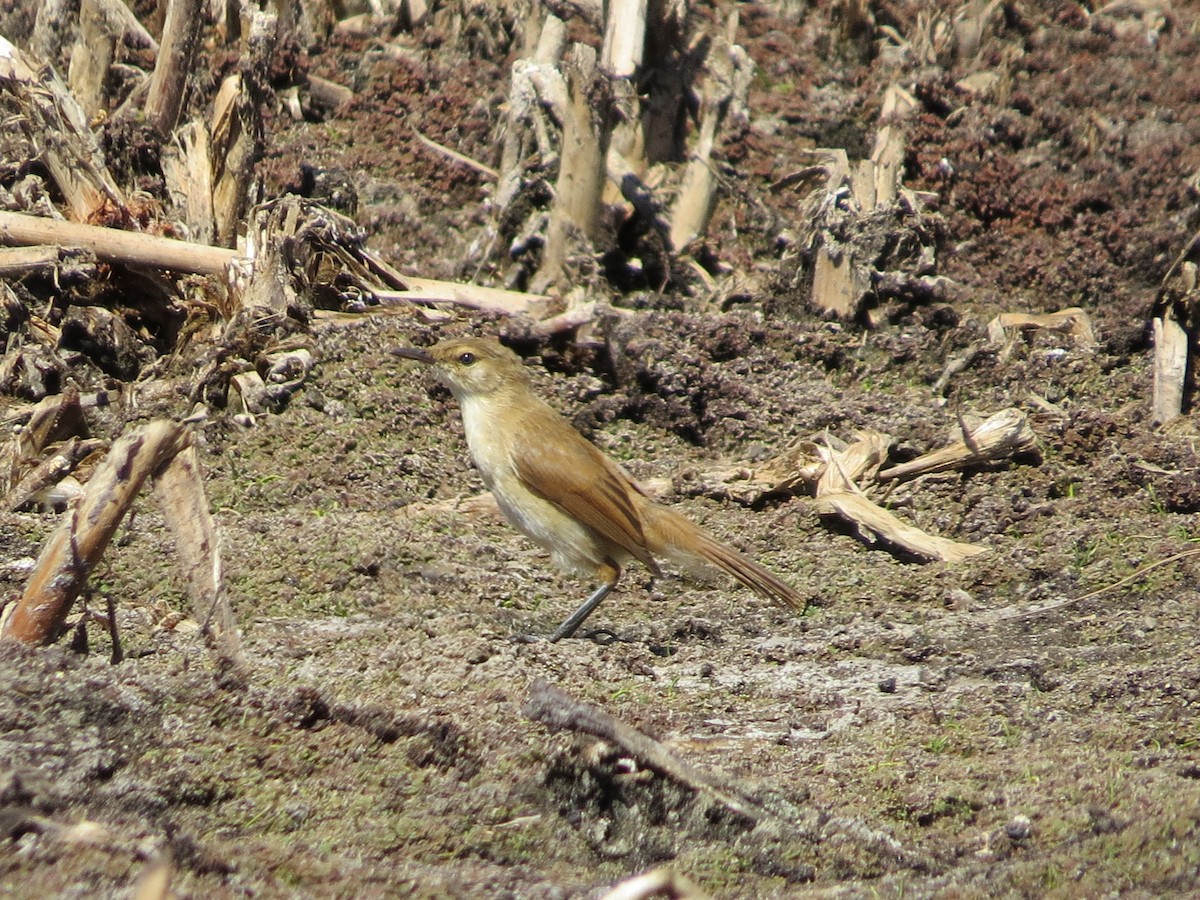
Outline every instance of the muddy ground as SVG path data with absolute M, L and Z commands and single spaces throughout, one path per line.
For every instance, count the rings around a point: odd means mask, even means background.
M 870 4 L 875 22 L 848 27 L 850 4 L 742 4 L 739 38 L 757 64 L 749 124 L 718 147 L 724 190 L 703 252 L 718 287 L 687 279 L 589 291 L 638 314 L 603 323 L 590 343 L 531 341 L 519 321 L 460 314 L 436 326 L 405 314 L 320 324 L 312 341 L 323 357 L 306 391 L 250 428 L 217 411 L 196 432 L 251 671 L 243 685 L 220 680 L 190 618 L 158 510 L 148 497 L 108 553 L 87 604 L 98 613 L 114 598 L 127 659 L 112 666 L 106 629 L 90 627 L 87 650 L 0 645 L 0 799 L 4 802 L 0 884 L 8 896 L 127 896 L 156 859 L 171 858 L 178 896 L 597 896 L 619 879 L 666 862 L 714 896 L 1158 896 L 1193 892 L 1200 881 L 1200 665 L 1195 557 L 1141 569 L 1197 546 L 1197 434 L 1190 416 L 1161 429 L 1150 424 L 1150 318 L 1159 281 L 1200 223 L 1200 6 L 1140 4 L 1095 17 L 1075 3 L 1001 4 L 976 56 L 927 60 L 881 36 L 884 25 L 911 37 L 929 20 L 926 4 Z M 551 569 L 544 554 L 492 515 L 453 501 L 480 493 L 452 398 L 388 348 L 466 332 L 505 336 L 530 359 L 534 379 L 558 408 L 638 478 L 668 483 L 662 498 L 767 565 L 813 600 L 801 617 L 724 582 L 700 585 L 635 570 L 593 618 L 609 639 L 517 644 L 515 633 L 549 633 L 591 587 Z M 469 156 L 495 164 L 494 130 L 513 50 L 490 40 L 453 40 L 433 26 L 376 40 L 334 35 L 299 60 L 313 72 L 354 86 L 359 99 L 330 119 L 297 123 L 275 112 L 261 170 L 271 193 L 304 186 L 303 165 L 348 172 L 372 246 L 407 273 L 487 281 L 469 250 L 486 218 L 487 179 L 417 145 L 407 124 Z M 956 283 L 951 297 L 881 296 L 860 322 L 830 322 L 804 303 L 798 251 L 762 223 L 797 218 L 802 194 L 768 187 L 808 164 L 814 146 L 869 153 L 884 87 L 897 79 L 921 101 L 909 122 L 905 185 L 925 193 L 940 273 Z M 919 479 L 896 488 L 887 504 L 912 524 L 989 551 L 954 566 L 906 559 L 818 516 L 806 496 L 779 496 L 748 507 L 715 492 L 701 472 L 766 459 L 792 439 L 876 428 L 894 436 L 894 457 L 907 458 L 952 438 L 962 418 L 1012 406 L 1030 414 L 1040 451 L 997 466 Z M 724 773 L 778 816 L 756 823 L 585 736 L 551 732 L 522 713 L 534 680 L 543 679 L 662 741 L 694 766 Z M 0 516 L 0 591 L 13 594 L 58 517 L 46 512 Z M 986 325 L 998 311 L 1047 312 L 1074 306 L 1092 317 L 1097 345 L 1043 330 L 992 344 Z M 1118 584 L 1105 594 L 1020 618 L 1003 617 Z M 1000 88 L 966 90 L 964 77 L 1000 71 Z M 944 386 L 936 383 L 953 359 L 969 360 Z M 29 21 L 8 2 L 6 29 Z

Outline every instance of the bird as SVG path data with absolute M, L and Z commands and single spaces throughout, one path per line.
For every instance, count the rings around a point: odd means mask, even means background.
M 450 390 L 460 407 L 466 440 L 474 464 L 508 522 L 548 552 L 557 567 L 594 579 L 598 586 L 549 638 L 552 643 L 572 636 L 605 597 L 615 589 L 626 566 L 636 560 L 658 578 L 662 573 L 657 560 L 662 558 L 692 574 L 706 576 L 715 566 L 758 594 L 804 612 L 806 600 L 792 587 L 681 514 L 651 499 L 623 469 L 586 438 L 536 392 L 520 356 L 494 339 L 484 338 L 450 338 L 427 348 L 401 347 L 390 350 L 393 355 L 427 364 Z

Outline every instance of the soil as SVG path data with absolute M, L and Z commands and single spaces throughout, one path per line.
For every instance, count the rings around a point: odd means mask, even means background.
M 929 53 L 917 37 L 951 21 L 926 2 L 740 4 L 739 40 L 756 64 L 748 122 L 717 147 L 724 189 L 702 249 L 714 291 L 673 271 L 665 286 L 588 282 L 590 295 L 638 313 L 602 323 L 590 341 L 534 340 L 520 321 L 461 313 L 434 324 L 409 314 L 322 323 L 312 334 L 322 359 L 304 393 L 251 427 L 217 413 L 195 430 L 251 669 L 244 684 L 221 679 L 196 632 L 158 509 L 147 495 L 93 577 L 88 609 L 114 604 L 126 659 L 114 666 L 106 627 L 43 649 L 0 643 L 1 891 L 13 897 L 128 895 L 159 859 L 170 858 L 177 896 L 598 896 L 620 879 L 665 863 L 715 897 L 852 896 L 1155 896 L 1193 894 L 1200 883 L 1200 668 L 1196 557 L 1200 530 L 1196 430 L 1191 417 L 1152 427 L 1150 320 L 1160 280 L 1200 224 L 1200 5 L 1128 4 L 1100 16 L 1075 3 L 1001 4 L 975 54 Z M 468 280 L 504 277 L 503 265 L 479 268 L 473 246 L 488 220 L 489 179 L 419 144 L 411 130 L 491 165 L 512 57 L 510 22 L 457 35 L 441 20 L 374 39 L 336 35 L 299 51 L 291 64 L 355 88 L 356 101 L 323 121 L 293 121 L 274 106 L 261 171 L 269 193 L 314 189 L 314 173 L 345 173 L 372 248 L 407 273 Z M 516 634 L 548 634 L 590 589 L 470 498 L 481 492 L 451 395 L 388 349 L 466 333 L 500 336 L 523 353 L 543 394 L 636 477 L 668 484 L 661 498 L 766 565 L 812 599 L 801 616 L 722 581 L 700 584 L 634 569 L 592 617 L 592 638 L 518 643 Z M 801 234 L 802 190 L 771 190 L 824 146 L 869 155 L 884 89 L 895 81 L 915 95 L 903 182 L 925 196 L 924 218 L 953 297 L 878 296 L 860 322 L 829 321 L 802 301 L 803 254 L 771 222 Z M 701 472 L 768 459 L 795 438 L 887 431 L 901 460 L 955 439 L 964 419 L 1012 406 L 1030 414 L 1038 454 L 898 485 L 886 502 L 912 525 L 989 551 L 960 564 L 919 563 L 818 516 L 807 496 L 778 496 L 749 505 L 713 490 Z M 523 711 L 539 678 L 659 740 L 694 767 L 724 774 L 778 817 L 756 822 L 603 741 L 549 730 Z M 58 514 L 0 514 L 0 591 L 15 595 Z M 1044 328 L 992 343 L 986 326 L 998 312 L 1047 312 L 1077 306 L 1094 322 L 1096 345 Z M 32 23 L 20 4 L 1 3 L 3 34 L 20 44 Z M 720 22 L 734 5 L 719 1 L 694 13 Z M 987 89 L 967 76 L 998 73 Z

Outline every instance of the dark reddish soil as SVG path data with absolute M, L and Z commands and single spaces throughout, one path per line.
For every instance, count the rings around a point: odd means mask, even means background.
M 88 650 L 0 645 L 0 891 L 17 897 L 129 895 L 157 859 L 170 858 L 177 896 L 592 896 L 649 867 L 667 863 L 713 896 L 1191 896 L 1200 884 L 1200 669 L 1196 543 L 1200 538 L 1197 433 L 1190 415 L 1159 429 L 1150 423 L 1152 309 L 1160 280 L 1200 224 L 1200 6 L 1115 5 L 1103 16 L 1074 3 L 999 4 L 974 54 L 933 39 L 955 20 L 936 3 L 880 3 L 741 3 L 739 39 L 757 65 L 747 126 L 718 147 L 722 194 L 700 258 L 717 288 L 666 264 L 666 285 L 587 282 L 588 295 L 638 313 L 600 322 L 589 340 L 533 340 L 524 322 L 461 313 L 435 326 L 408 314 L 320 322 L 312 339 L 322 358 L 310 385 L 285 410 L 246 427 L 217 412 L 196 432 L 251 667 L 246 686 L 221 682 L 189 618 L 160 516 L 149 498 L 109 551 L 87 604 L 96 611 L 115 599 L 127 660 L 112 666 L 106 629 L 90 628 Z M 423 28 L 299 47 L 291 65 L 355 88 L 352 105 L 320 121 L 295 122 L 269 97 L 270 134 L 260 168 L 269 195 L 349 183 L 371 247 L 408 274 L 523 286 L 522 260 L 479 251 L 489 223 L 489 179 L 419 144 L 412 131 L 495 166 L 514 29 L 495 11 L 463 32 L 444 14 Z M 530 359 L 534 381 L 560 410 L 637 478 L 667 486 L 661 496 L 795 585 L 814 602 L 801 617 L 726 583 L 700 584 L 633 571 L 592 620 L 617 639 L 514 643 L 515 633 L 549 633 L 591 587 L 551 570 L 544 553 L 468 499 L 480 492 L 452 398 L 387 349 L 461 333 L 500 335 Z M 919 100 L 906 131 L 905 187 L 925 193 L 921 219 L 954 290 L 943 298 L 879 294 L 858 322 L 829 322 L 806 304 L 805 191 L 770 186 L 811 164 L 814 147 L 869 155 L 885 87 L 896 81 Z M 769 497 L 748 506 L 715 490 L 704 472 L 767 460 L 796 437 L 848 439 L 867 427 L 892 435 L 894 459 L 909 458 L 957 437 L 961 420 L 1009 407 L 1029 414 L 1040 450 L 1003 464 L 905 482 L 886 497 L 890 510 L 919 528 L 989 550 L 963 564 L 920 564 L 818 516 L 806 496 Z M 607 745 L 531 722 L 522 706 L 539 678 L 657 738 L 695 767 L 722 772 L 778 817 L 758 824 Z M 16 594 L 56 514 L 0 514 L 0 591 Z M 1049 312 L 1076 306 L 1092 318 L 1097 346 L 1042 329 L 992 344 L 986 325 L 998 312 Z M 32 19 L 13 2 L 0 2 L 2 34 L 20 44 Z M 694 12 L 719 23 L 733 6 L 719 1 Z M 937 380 L 955 359 L 968 363 L 942 387 Z

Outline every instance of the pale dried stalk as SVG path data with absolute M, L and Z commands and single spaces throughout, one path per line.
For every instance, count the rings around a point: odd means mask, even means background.
M 105 460 L 90 479 L 77 506 L 66 514 L 60 526 L 45 546 L 21 598 L 9 619 L 4 623 L 2 637 L 28 643 L 46 643 L 57 636 L 73 602 L 84 587 L 91 571 L 101 556 L 146 479 L 189 444 L 190 438 L 185 430 L 171 423 L 159 420 L 133 432 L 116 441 Z
M 50 244 L 84 248 L 103 260 L 205 275 L 224 275 L 227 266 L 235 257 L 234 251 L 155 236 L 8 212 L 0 211 L 0 243 L 14 245 L 31 245 Z
M 84 433 L 86 429 L 79 391 L 72 385 L 68 385 L 62 393 L 45 397 L 27 410 L 20 410 L 2 420 L 6 427 L 18 426 L 10 443 L 0 454 L 0 487 L 10 497 L 24 477 L 23 472 L 36 461 L 51 444 Z
M 595 49 L 582 44 L 574 44 L 564 64 L 569 92 L 569 101 L 565 110 L 559 173 L 539 281 L 553 283 L 561 278 L 570 247 L 579 237 L 590 243 L 597 235 L 600 218 L 602 188 L 605 184 L 607 151 L 611 135 L 609 100 L 598 75 Z
M 897 84 L 891 84 L 886 91 L 880 114 L 880 120 L 885 122 L 878 132 L 870 161 L 872 165 L 872 203 L 863 211 L 895 202 L 901 185 L 906 147 L 905 135 L 902 129 L 891 121 L 896 118 L 902 118 L 918 105 L 916 99 Z
M 113 62 L 120 24 L 111 21 L 106 15 L 100 0 L 82 0 L 79 18 L 79 32 L 71 57 L 68 69 L 68 84 L 73 94 L 86 114 L 92 116 L 105 107 L 104 83 L 109 67 Z
M 73 436 L 65 442 L 62 447 L 23 476 L 20 480 L 4 497 L 3 505 L 11 511 L 17 511 L 38 500 L 42 493 L 58 484 L 77 467 L 79 463 L 103 446 L 103 441 L 85 440 Z
M 79 104 L 51 67 L 29 59 L 0 35 L 0 86 L 19 98 L 23 114 L 17 123 L 37 149 L 40 162 L 46 167 L 76 220 L 87 221 L 107 205 L 120 209 L 125 209 L 124 196 L 107 170 L 104 156 L 89 126 L 88 118 Z
M 816 510 L 823 515 L 836 515 L 851 523 L 862 532 L 870 532 L 888 543 L 902 548 L 922 558 L 954 562 L 985 552 L 984 548 L 960 543 L 932 535 L 902 521 L 867 498 L 857 483 L 878 467 L 886 457 L 890 437 L 881 433 L 871 431 L 859 433 L 857 441 L 841 452 L 828 454 L 828 464 L 815 485 Z
M 702 99 L 702 111 L 698 136 L 683 175 L 680 191 L 670 211 L 669 247 L 678 251 L 706 233 L 715 204 L 716 179 L 711 158 L 719 128 L 729 119 L 745 115 L 753 66 L 744 49 L 735 43 L 739 18 L 735 9 L 728 17 L 725 35 L 715 35 L 705 64 L 706 72 L 702 86 L 696 91 Z
M 34 271 L 53 268 L 62 262 L 58 246 L 36 245 L 30 247 L 0 249 L 0 278 L 5 278 L 24 275 Z
M 193 617 L 202 625 L 205 636 L 222 661 L 239 666 L 244 664 L 236 621 L 225 592 L 224 573 L 215 523 L 209 511 L 207 498 L 195 448 L 190 442 L 154 475 L 154 487 L 167 524 L 175 539 L 176 553 L 192 604 Z
M 889 512 L 874 504 L 859 493 L 847 491 L 827 493 L 817 497 L 815 503 L 817 511 L 821 514 L 834 514 L 878 536 L 887 542 L 923 558 L 948 562 L 957 562 L 986 552 L 986 548 L 960 543 L 929 534 L 916 527 L 903 522 Z
M 403 291 L 372 291 L 382 303 L 401 301 L 416 303 L 447 304 L 472 309 L 485 310 L 507 315 L 527 314 L 536 317 L 543 313 L 551 298 L 543 294 L 525 293 L 496 288 L 430 279 L 401 276 L 410 289 Z
M 254 165 L 262 122 L 242 75 L 235 73 L 225 78 L 214 98 L 210 129 L 211 180 L 217 243 L 222 246 L 235 247 L 239 227 L 242 223 L 249 201 L 249 189 L 253 179 Z M 267 26 L 262 20 L 266 14 L 256 13 L 252 20 L 252 29 L 256 31 Z
M 549 13 L 542 25 L 532 57 L 516 59 L 512 65 L 506 130 L 494 202 L 499 213 L 505 210 L 516 195 L 522 182 L 525 160 L 531 140 L 531 128 L 537 140 L 543 165 L 549 163 L 549 131 L 543 106 L 549 106 L 559 114 L 566 104 L 566 86 L 557 68 L 565 43 L 566 25 L 561 19 Z M 532 27 L 537 13 L 537 5 L 531 5 L 528 24 Z
M 51 642 L 61 631 L 68 612 L 147 479 L 154 478 L 168 525 L 172 529 L 194 611 L 212 645 L 226 664 L 241 665 L 240 639 L 224 593 L 219 552 L 189 433 L 183 426 L 158 419 L 120 438 L 89 480 L 77 505 L 68 512 L 42 551 L 22 595 L 0 631 L 0 637 L 32 644 Z
M 891 439 L 887 434 L 868 430 L 858 432 L 854 443 L 839 453 L 833 453 L 826 448 L 822 448 L 828 461 L 816 484 L 815 493 L 817 497 L 827 494 L 845 491 L 861 492 L 857 485 L 867 476 L 876 471 L 886 458 Z
M 1036 437 L 1024 412 L 1014 408 L 1008 408 L 995 414 L 973 429 L 960 440 L 905 463 L 894 466 L 879 472 L 877 478 L 881 481 L 959 469 L 969 466 L 1005 459 L 1036 448 Z
M 1192 337 L 1187 331 L 1185 323 L 1194 323 L 1200 300 L 1200 231 L 1191 239 L 1166 273 L 1159 288 L 1153 325 L 1155 349 L 1153 403 L 1153 421 L 1159 424 L 1168 422 L 1182 414 Z
M 645 900 L 656 897 L 665 900 L 707 900 L 708 896 L 700 888 L 687 878 L 664 866 L 621 881 L 607 892 L 601 896 L 600 900 Z
M 522 711 L 525 716 L 552 729 L 577 731 L 617 745 L 643 765 L 658 772 L 691 789 L 702 792 L 739 815 L 756 822 L 769 821 L 796 827 L 796 823 L 783 823 L 779 817 L 746 796 L 725 775 L 699 768 L 675 755 L 661 743 L 592 704 L 577 700 L 566 692 L 540 679 L 533 683 Z
M 642 63 L 645 40 L 648 0 L 612 0 L 609 4 L 601 57 L 601 67 L 611 78 L 631 78 L 637 73 Z
M 192 69 L 192 63 L 202 19 L 202 0 L 168 0 L 161 47 L 151 78 L 145 108 L 146 119 L 163 135 L 168 135 L 176 127 L 186 92 L 186 83 Z
M 1164 424 L 1182 415 L 1189 353 L 1189 336 L 1176 317 L 1173 308 L 1168 308 L 1162 316 L 1153 318 L 1153 338 L 1155 350 L 1153 376 L 1152 422 Z
M 872 156 L 852 167 L 843 148 L 816 151 L 826 158 L 823 165 L 795 174 L 780 184 L 801 180 L 823 171 L 826 176 L 826 187 L 818 209 L 821 218 L 839 206 L 838 195 L 848 187 L 854 200 L 854 208 L 860 218 L 897 203 L 902 189 L 903 164 L 906 148 L 904 132 L 895 122 L 916 106 L 916 100 L 898 85 L 892 84 L 885 90 Z M 874 273 L 869 260 L 857 258 L 852 247 L 838 244 L 831 231 L 822 229 L 817 236 L 816 254 L 810 298 L 815 307 L 844 319 L 856 316 L 873 284 Z
M 177 129 L 172 140 L 164 149 L 161 160 L 166 187 L 179 215 L 187 225 L 189 240 L 202 245 L 210 245 L 215 241 L 216 225 L 213 197 L 211 137 L 207 126 L 202 121 L 192 121 Z
M 1004 313 L 995 317 L 989 322 L 988 329 L 989 339 L 996 343 L 1002 344 L 1008 342 L 1008 331 L 1026 328 L 1041 328 L 1059 330 L 1069 333 L 1082 348 L 1090 348 L 1096 346 L 1096 335 L 1089 315 L 1081 308 L 1073 307 L 1047 314 Z

